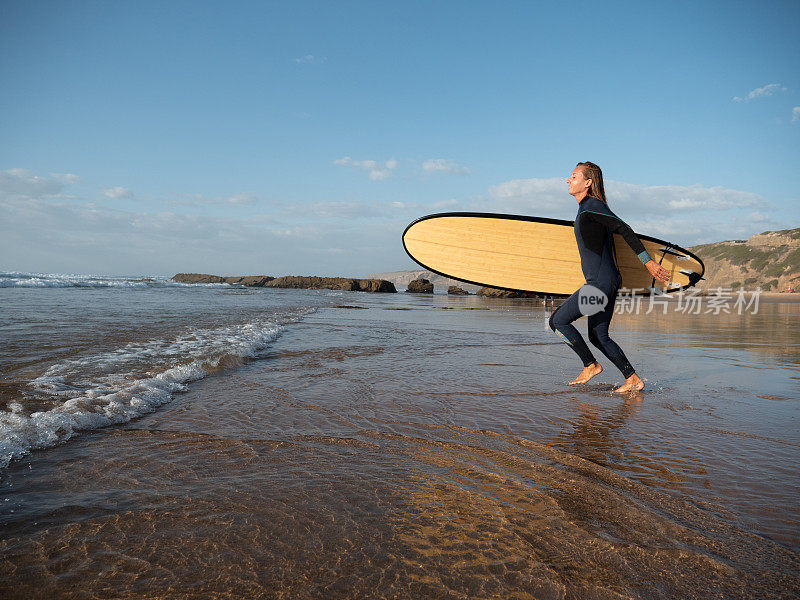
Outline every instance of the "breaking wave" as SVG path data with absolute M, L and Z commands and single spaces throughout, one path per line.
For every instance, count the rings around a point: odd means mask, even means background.
M 182 287 L 191 287 L 195 286 L 228 288 L 233 286 L 226 283 L 202 284 L 191 284 L 176 282 L 162 276 L 144 277 L 87 275 L 73 274 L 59 274 L 16 272 L 0 272 L 0 288 L 7 287 L 34 288 L 60 288 L 73 287 L 96 288 L 139 288 L 163 286 Z
M 128 422 L 154 410 L 172 399 L 173 394 L 186 390 L 189 383 L 221 369 L 233 368 L 260 355 L 281 333 L 286 324 L 298 321 L 316 309 L 305 308 L 294 310 L 283 316 L 258 319 L 244 324 L 210 329 L 193 329 L 173 338 L 130 343 L 116 350 L 62 361 L 51 366 L 46 372 L 29 383 L 30 394 L 44 410 L 30 411 L 18 401 L 11 402 L 7 411 L 0 412 L 0 469 L 34 449 L 51 447 L 74 437 L 78 432 Z

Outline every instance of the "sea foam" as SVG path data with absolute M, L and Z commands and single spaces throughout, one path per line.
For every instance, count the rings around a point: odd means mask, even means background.
M 227 288 L 234 287 L 230 284 L 224 283 L 192 284 L 177 282 L 162 276 L 144 277 L 112 276 L 70 274 L 36 273 L 32 272 L 0 272 L 0 288 L 8 287 L 31 288 L 57 288 L 76 287 L 99 288 L 139 288 L 163 286 L 180 287 L 214 287 Z
M 315 309 L 307 308 L 271 320 L 263 319 L 239 325 L 209 329 L 193 329 L 173 339 L 160 339 L 128 344 L 116 350 L 62 361 L 53 365 L 41 376 L 30 382 L 30 388 L 37 398 L 54 404 L 53 408 L 26 414 L 21 403 L 12 402 L 8 411 L 0 411 L 0 469 L 35 449 L 51 447 L 69 440 L 82 431 L 128 422 L 154 410 L 171 400 L 174 394 L 187 390 L 187 384 L 222 368 L 229 368 L 249 359 L 257 358 L 281 333 L 285 325 L 299 320 Z

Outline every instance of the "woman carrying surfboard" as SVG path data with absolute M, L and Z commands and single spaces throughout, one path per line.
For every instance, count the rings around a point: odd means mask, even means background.
M 620 393 L 642 390 L 644 384 L 630 364 L 621 348 L 609 337 L 608 331 L 618 290 L 623 280 L 616 264 L 613 233 L 619 234 L 638 256 L 643 265 L 656 280 L 669 282 L 670 273 L 652 259 L 633 230 L 609 209 L 606 202 L 601 169 L 592 162 L 580 162 L 567 180 L 569 194 L 575 198 L 579 205 L 574 227 L 585 284 L 568 298 L 550 317 L 549 326 L 561 336 L 583 361 L 584 369 L 569 385 L 585 383 L 603 371 L 572 322 L 583 316 L 588 316 L 588 340 L 620 369 L 627 382 L 613 391 Z

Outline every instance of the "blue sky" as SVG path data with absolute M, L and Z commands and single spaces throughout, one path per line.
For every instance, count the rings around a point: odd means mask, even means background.
M 0 270 L 167 275 L 179 271 L 360 276 L 415 267 L 403 251 L 399 235 L 412 219 L 433 212 L 468 209 L 573 219 L 576 206 L 563 181 L 578 161 L 591 160 L 603 167 L 610 207 L 639 232 L 686 245 L 748 236 L 756 232 L 800 226 L 800 35 L 800 2 L 573 3 L 531 2 L 28 2 L 3 0 L 0 13 Z

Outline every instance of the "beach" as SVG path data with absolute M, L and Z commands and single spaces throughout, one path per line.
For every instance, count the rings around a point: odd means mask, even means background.
M 57 284 L 0 286 L 0 353 L 0 597 L 15 598 L 791 598 L 800 594 L 800 480 L 796 467 L 800 454 L 800 309 L 796 301 L 763 297 L 757 311 L 680 313 L 671 306 L 614 316 L 610 331 L 647 384 L 643 393 L 618 397 L 610 393 L 623 377 L 597 352 L 605 372 L 580 388 L 565 385 L 582 368 L 577 357 L 546 325 L 550 309 L 534 300 L 175 284 L 164 279 L 98 278 L 92 281 L 66 276 Z

